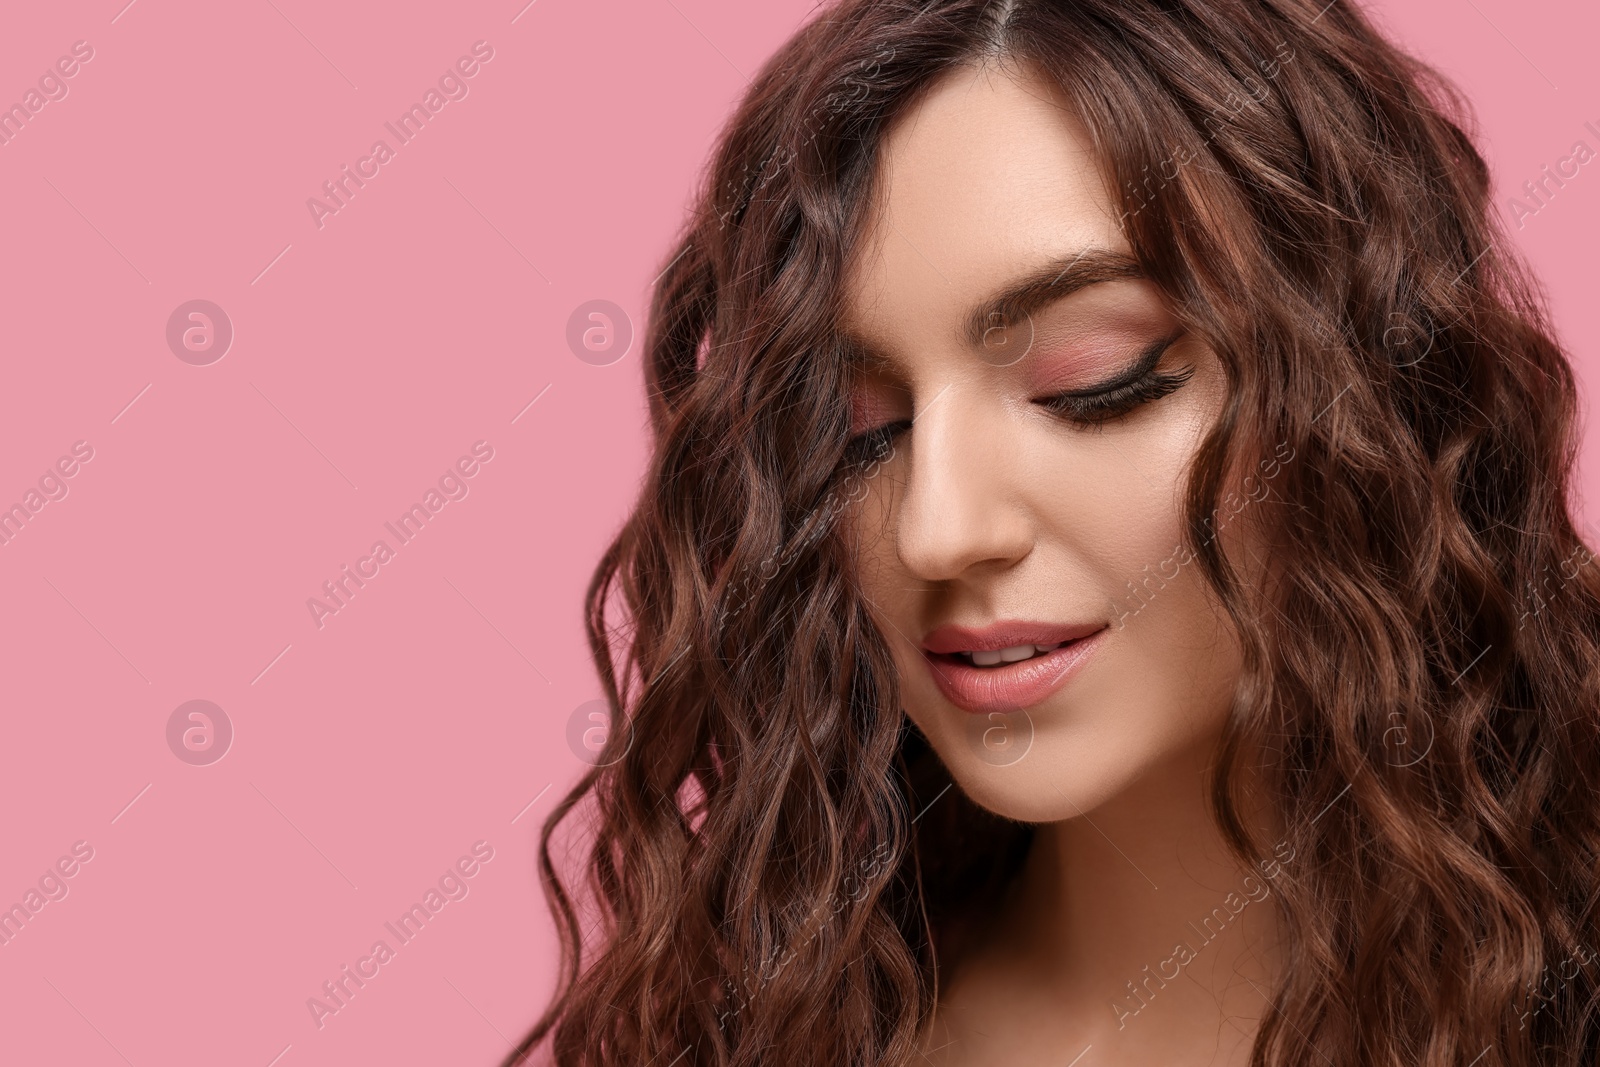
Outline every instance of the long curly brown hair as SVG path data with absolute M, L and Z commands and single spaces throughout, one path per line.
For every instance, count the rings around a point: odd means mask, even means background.
M 1490 211 L 1490 178 L 1458 92 L 1384 38 L 1345 0 L 840 0 L 813 18 L 762 69 L 722 135 L 695 210 L 653 293 L 645 356 L 655 449 L 639 501 L 592 578 L 586 629 L 616 724 L 601 760 L 561 802 L 542 829 L 540 870 L 564 946 L 555 999 L 505 1064 L 543 1049 L 557 1065 L 904 1065 L 914 1061 L 937 998 L 939 954 L 1017 869 L 1033 831 L 980 810 L 959 792 L 900 709 L 895 666 L 852 581 L 854 556 L 842 525 L 865 461 L 848 446 L 847 370 L 836 341 L 844 273 L 859 239 L 885 126 L 952 67 L 986 58 L 1027 62 L 1059 85 L 1091 133 L 1133 252 L 1186 324 L 1222 357 L 1230 395 L 1186 482 L 1186 537 L 1241 639 L 1244 667 L 1209 796 L 1216 819 L 1242 863 L 1270 862 L 1273 844 L 1245 826 L 1241 760 L 1255 760 L 1294 856 L 1275 877 L 1287 962 L 1255 1041 L 1251 1065 L 1594 1065 L 1600 1027 L 1600 580 L 1571 515 L 1577 408 L 1574 377 L 1532 281 Z M 1272 534 L 1272 581 L 1246 582 L 1210 531 L 1237 456 L 1290 455 L 1261 506 Z M 584 878 L 558 870 L 557 852 L 582 847 Z

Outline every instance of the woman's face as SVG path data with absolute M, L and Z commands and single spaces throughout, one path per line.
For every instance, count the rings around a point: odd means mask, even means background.
M 994 812 L 1028 822 L 1056 821 L 1087 812 L 1152 770 L 1194 765 L 1208 756 L 1231 699 L 1239 667 L 1237 640 L 1190 556 L 1181 550 L 1181 485 L 1194 453 L 1224 403 L 1225 379 L 1216 354 L 1184 334 L 1152 284 L 1138 277 L 1083 127 L 1042 79 L 967 66 L 949 74 L 890 130 L 880 157 L 876 206 L 847 280 L 844 334 L 863 362 L 852 390 L 853 434 L 884 428 L 885 459 L 870 468 L 851 520 L 861 555 L 860 589 L 897 659 L 905 708 L 969 796 Z M 1226 545 L 1243 525 L 1225 509 L 1216 521 Z

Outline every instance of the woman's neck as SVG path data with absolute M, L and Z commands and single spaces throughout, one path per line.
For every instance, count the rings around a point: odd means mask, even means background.
M 1063 1067 L 1084 1048 L 1093 1048 L 1079 1064 L 1220 1067 L 1244 1064 L 1279 963 L 1279 931 L 1271 878 L 1233 858 L 1204 803 L 1210 785 L 1204 753 L 1189 753 L 1151 770 L 1115 798 L 1076 818 L 1039 826 L 1024 866 L 969 951 L 941 976 L 941 1003 L 934 1047 L 955 1038 L 933 1062 L 954 1065 L 999 1062 L 1026 1067 L 1035 1061 Z

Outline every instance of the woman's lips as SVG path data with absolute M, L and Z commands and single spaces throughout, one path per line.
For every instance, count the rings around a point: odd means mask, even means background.
M 1022 661 L 990 667 L 974 667 L 954 653 L 934 653 L 924 650 L 923 655 L 935 683 L 946 698 L 962 709 L 975 714 L 1014 712 L 1041 702 L 1076 676 L 1088 658 L 1104 641 L 1108 626 L 1089 636 L 1079 638 L 1050 651 Z

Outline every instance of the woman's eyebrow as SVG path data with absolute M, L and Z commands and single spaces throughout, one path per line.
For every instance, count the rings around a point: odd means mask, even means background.
M 1006 328 L 1024 321 L 1036 310 L 1090 285 L 1124 279 L 1142 279 L 1147 277 L 1139 262 L 1130 255 L 1109 248 L 1090 246 L 1071 256 L 1059 257 L 1024 275 L 972 310 L 966 321 L 963 339 L 969 346 L 978 347 L 985 345 L 987 333 L 995 328 Z
M 983 347 L 990 329 L 1007 327 L 1024 321 L 1032 312 L 1091 285 L 1125 279 L 1145 279 L 1147 275 L 1137 260 L 1128 254 L 1104 247 L 1089 246 L 1073 254 L 1057 257 L 1031 270 L 976 306 L 965 319 L 962 340 L 971 347 Z M 834 334 L 847 365 L 863 371 L 894 371 L 898 365 L 894 359 L 871 342 L 847 329 L 839 329 Z
M 871 342 L 845 329 L 841 329 L 835 332 L 835 342 L 839 347 L 844 363 L 848 368 L 865 373 L 891 373 L 898 367 L 895 361 Z

